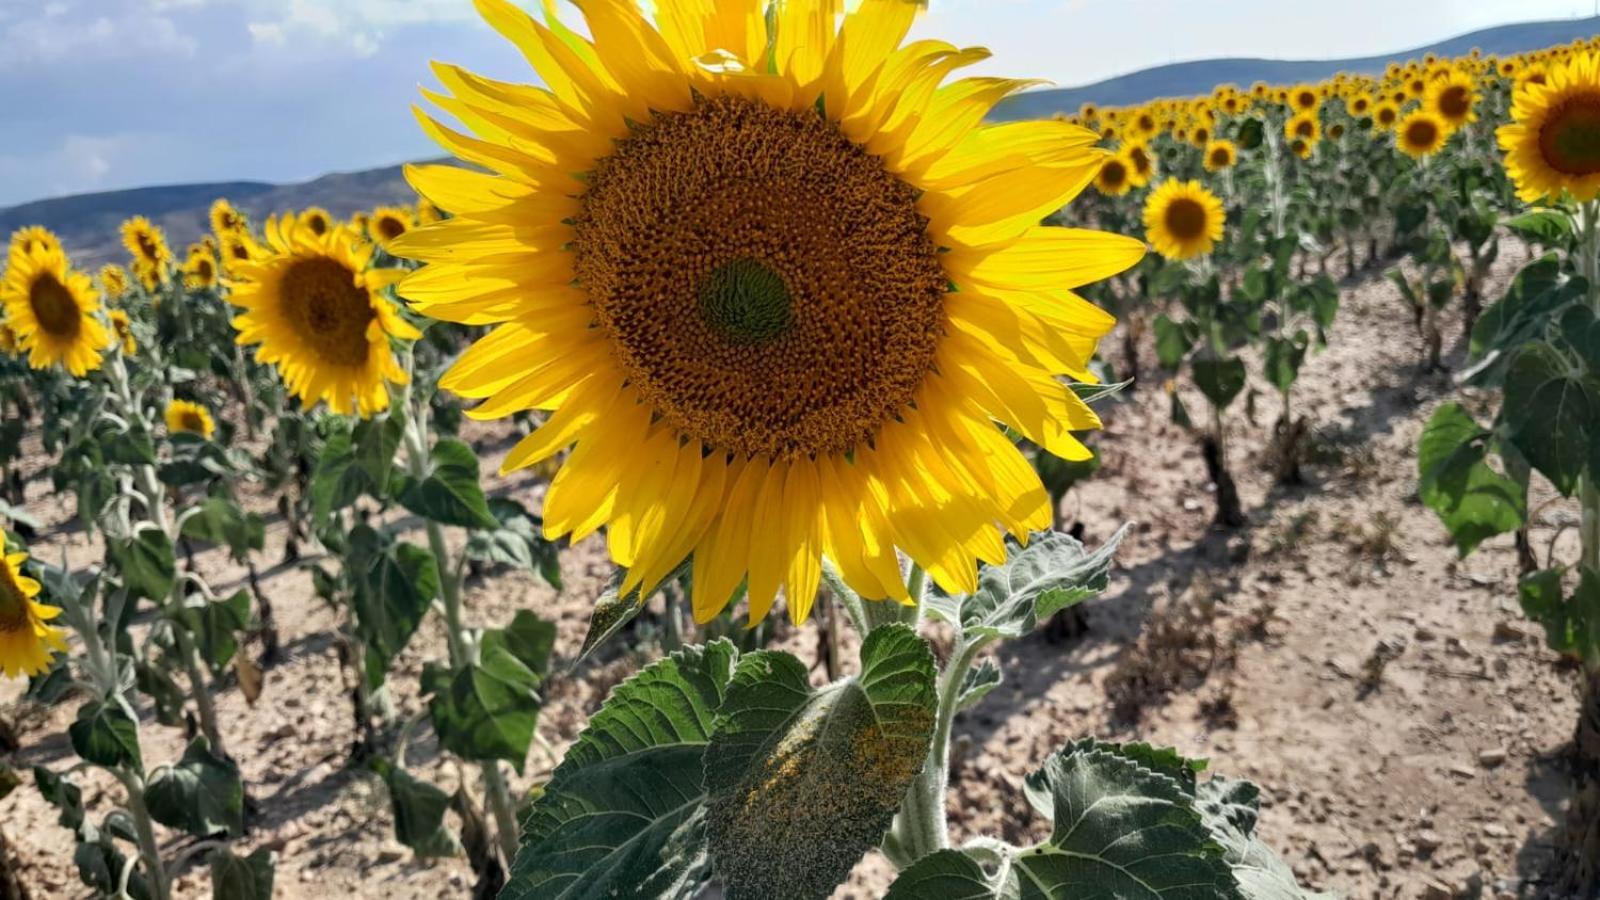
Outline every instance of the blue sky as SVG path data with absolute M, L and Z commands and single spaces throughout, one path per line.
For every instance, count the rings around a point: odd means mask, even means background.
M 331 171 L 365 168 L 435 154 L 408 112 L 431 58 L 457 62 L 496 77 L 524 80 L 528 73 L 519 55 L 476 19 L 468 0 L 0 0 L 0 206 L 64 194 L 176 182 L 239 180 L 296 181 Z M 1594 14 L 1596 0 L 1208 0 L 932 0 L 917 33 L 992 48 L 988 71 L 1076 85 L 1171 61 L 1242 55 L 1282 58 L 1338 58 L 1394 51 L 1502 23 Z

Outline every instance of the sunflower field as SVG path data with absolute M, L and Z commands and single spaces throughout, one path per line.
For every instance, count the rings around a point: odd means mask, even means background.
M 1292 898 L 1399 895 L 1464 858 L 1499 880 L 1423 886 L 1418 896 L 1600 896 L 1600 40 L 1507 57 L 1424 58 L 1318 84 L 1219 86 L 1206 95 L 1021 122 L 993 116 L 1028 80 L 957 76 L 988 51 L 908 37 L 921 4 L 896 0 L 584 2 L 581 21 L 475 0 L 480 15 L 526 58 L 539 85 L 502 82 L 438 62 L 418 123 L 454 161 L 407 166 L 416 204 L 360 211 L 284 210 L 258 221 L 218 198 L 206 237 L 179 252 L 151 218 L 121 226 L 125 262 L 81 272 L 56 234 L 37 226 L 11 234 L 0 285 L 0 794 L 0 899 L 350 896 L 556 898 Z M 1388 824 L 1382 797 L 1344 808 L 1302 790 L 1317 771 L 1380 785 L 1387 776 L 1331 737 L 1376 693 L 1446 703 L 1448 679 L 1488 684 L 1555 727 L 1529 737 L 1444 720 L 1443 733 L 1498 771 L 1513 739 L 1544 750 L 1546 833 L 1472 769 Z M 1447 547 L 1439 582 L 1505 563 L 1452 618 L 1517 651 L 1463 674 L 1468 647 L 1435 666 L 1426 593 L 1399 600 L 1412 642 L 1388 641 L 1360 611 L 1297 602 L 1281 570 L 1241 577 L 1262 556 L 1306 562 L 1305 535 L 1322 528 L 1327 584 L 1381 584 L 1413 543 Z M 1389 415 L 1419 422 L 1350 448 L 1313 381 L 1391 337 L 1413 382 Z M 1294 733 L 1304 698 L 1238 723 L 1277 677 L 1238 675 L 1301 622 L 1331 630 L 1325 739 Z M 1390 450 L 1420 526 L 1368 509 L 1319 527 L 1314 503 L 1377 480 Z M 1183 690 L 1196 691 L 1200 736 L 1144 709 Z M 1450 857 L 1453 803 L 1477 802 L 1476 852 Z M 1107 628 L 1127 627 L 1109 676 L 1076 679 Z M 1150 517 L 1203 535 L 1186 551 L 1151 533 Z M 1348 856 L 1318 849 L 1334 829 L 1354 842 Z M 1535 856 L 1512 880 L 1501 862 Z

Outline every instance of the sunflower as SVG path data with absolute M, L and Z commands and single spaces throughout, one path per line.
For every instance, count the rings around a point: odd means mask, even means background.
M 248 232 L 240 231 L 222 236 L 219 256 L 224 269 L 230 271 L 239 263 L 249 262 L 260 258 L 266 253 Z
M 380 207 L 372 212 L 368 224 L 368 231 L 372 239 L 381 247 L 388 248 L 392 242 L 400 237 L 413 227 L 411 212 L 397 207 Z
M 1573 57 L 1568 63 L 1548 69 L 1546 83 L 1520 86 L 1512 99 L 1511 122 L 1498 128 L 1497 137 L 1505 156 L 1506 169 L 1522 200 L 1530 203 L 1568 193 L 1578 202 L 1586 202 L 1600 195 L 1600 55 L 1584 54 Z
M 1313 154 L 1315 149 L 1314 145 L 1302 138 L 1295 138 L 1288 143 L 1289 151 L 1298 158 L 1304 160 L 1310 159 Z
M 27 553 L 15 553 L 0 557 L 0 672 L 9 678 L 35 675 L 48 668 L 53 651 L 66 651 L 65 632 L 46 623 L 60 615 L 60 608 L 39 603 L 34 600 L 41 588 L 39 582 L 22 574 L 20 568 L 27 558 Z
M 1143 187 L 1149 184 L 1156 173 L 1156 160 L 1146 144 L 1139 142 L 1133 142 L 1123 148 L 1122 155 L 1129 165 L 1129 176 L 1131 184 L 1135 187 Z
M 142 262 L 150 267 L 163 269 L 171 261 L 172 256 L 163 231 L 146 217 L 137 216 L 124 222 L 121 228 L 122 239 L 136 266 Z
M 1126 194 L 1133 188 L 1132 177 L 1132 163 L 1122 154 L 1117 154 L 1104 160 L 1096 176 L 1095 185 L 1098 191 L 1107 196 L 1121 196 Z
M 1197 181 L 1180 181 L 1170 178 L 1152 192 L 1145 205 L 1144 218 L 1149 242 L 1160 255 L 1170 260 L 1186 260 L 1209 253 L 1222 236 L 1225 214 L 1221 200 Z
M 1470 74 L 1456 70 L 1436 79 L 1430 85 L 1424 107 L 1435 114 L 1452 130 L 1477 120 L 1474 109 L 1477 99 L 1475 80 Z
M 1317 87 L 1310 85 L 1300 85 L 1290 90 L 1289 101 L 1294 111 L 1298 114 L 1315 114 L 1321 103 L 1322 97 L 1321 92 Z
M 4 321 L 0 321 L 0 351 L 10 355 L 16 355 L 20 348 L 20 343 L 14 331 Z
M 103 295 L 108 299 L 120 298 L 128 292 L 130 285 L 128 272 L 121 266 L 114 264 L 105 264 L 99 271 L 100 284 Z
M 1237 161 L 1237 146 L 1231 141 L 1224 139 L 1213 140 L 1204 150 L 1204 166 L 1207 171 L 1218 172 L 1226 170 L 1234 166 Z
M 1373 99 L 1369 94 L 1362 92 L 1350 96 L 1346 101 L 1346 107 L 1351 116 L 1358 119 L 1366 117 L 1373 111 Z
M 192 291 L 206 290 L 215 287 L 219 281 L 217 262 L 212 254 L 197 248 L 198 252 L 192 252 L 183 267 L 184 286 Z
M 120 343 L 124 355 L 134 355 L 137 351 L 137 343 L 132 331 L 130 316 L 125 311 L 118 309 L 108 311 L 108 317 L 112 325 L 114 334 Z
M 1374 105 L 1372 117 L 1375 125 L 1382 131 L 1392 130 L 1398 123 L 1401 113 L 1400 106 L 1392 100 L 1385 100 Z
M 299 222 L 317 236 L 325 235 L 334 229 L 334 222 L 328 211 L 320 207 L 310 207 L 299 214 Z
M 1298 140 L 1304 141 L 1308 144 L 1314 144 L 1321 138 L 1321 127 L 1316 114 L 1299 114 L 1286 121 L 1284 128 L 1285 140 L 1289 141 Z
M 751 622 L 764 619 L 782 586 L 792 620 L 807 619 L 825 557 L 863 597 L 909 599 L 895 553 L 902 550 L 948 591 L 975 589 L 977 561 L 1005 558 L 1004 536 L 1049 526 L 1050 500 L 997 419 L 1060 456 L 1086 458 L 1072 431 L 1097 427 L 1097 418 L 1057 376 L 1088 378 L 1087 359 L 1114 321 L 1070 290 L 1131 267 L 1144 251 L 1135 239 L 1039 225 L 1103 171 L 1095 134 L 1060 120 L 985 125 L 993 105 L 1028 82 L 985 78 L 942 83 L 951 70 L 989 55 L 928 40 L 902 45 L 920 4 L 894 0 L 841 1 L 662 4 L 654 25 L 634 3 L 584 3 L 586 27 L 532 18 L 504 0 L 478 0 L 489 22 L 519 46 L 547 88 L 494 82 L 446 65 L 435 69 L 452 94 L 433 98 L 477 137 L 422 117 L 424 127 L 449 150 L 493 174 L 449 166 L 408 167 L 411 185 L 454 217 L 415 229 L 394 243 L 395 254 L 430 263 L 405 279 L 400 292 L 433 318 L 497 327 L 465 352 L 440 385 L 483 403 L 470 414 L 492 419 L 530 408 L 552 413 L 507 456 L 507 470 L 533 465 L 576 443 L 545 495 L 545 533 L 579 539 L 606 526 L 611 559 L 628 569 L 621 590 L 652 588 L 692 553 L 694 615 L 706 622 L 747 582 Z
M 7 257 L 8 263 L 37 249 L 58 252 L 62 252 L 62 245 L 58 236 L 48 229 L 41 226 L 29 226 L 17 230 L 11 237 Z
M 153 263 L 147 260 L 135 259 L 132 266 L 134 277 L 147 292 L 154 292 L 164 285 L 167 279 L 167 267 L 162 264 Z
M 369 416 L 387 408 L 389 400 L 385 382 L 404 383 L 408 378 L 391 351 L 390 338 L 414 340 L 420 336 L 381 293 L 400 276 L 397 271 L 368 268 L 372 249 L 359 246 L 356 235 L 340 226 L 319 235 L 303 222 L 288 216 L 269 220 L 265 231 L 270 252 L 255 260 L 234 262 L 231 302 L 245 309 L 233 322 L 241 345 L 259 344 L 257 359 L 276 366 L 287 387 L 301 399 L 305 410 L 324 399 L 335 413 Z
M 209 216 L 212 232 L 220 239 L 224 239 L 228 235 L 243 231 L 247 228 L 247 219 L 225 198 L 217 198 L 210 208 Z
M 1411 157 L 1420 159 L 1432 155 L 1441 149 L 1450 135 L 1448 127 L 1438 116 L 1425 108 L 1419 108 L 1402 119 L 1396 127 L 1396 142 L 1399 149 Z
M 28 352 L 30 367 L 41 370 L 60 362 L 73 375 L 79 377 L 99 367 L 102 351 L 111 344 L 111 336 L 97 316 L 100 303 L 89 276 L 71 269 L 66 255 L 58 249 L 35 248 L 31 253 L 13 259 L 0 286 L 0 302 L 5 308 L 5 320 L 15 333 L 20 347 Z
M 205 406 L 186 400 L 174 399 L 165 407 L 164 418 L 169 434 L 186 433 L 196 434 L 207 440 L 211 438 L 215 430 L 215 421 Z
M 415 220 L 417 224 L 430 224 L 442 220 L 444 216 L 442 212 L 436 205 L 424 198 L 419 198 L 415 208 Z

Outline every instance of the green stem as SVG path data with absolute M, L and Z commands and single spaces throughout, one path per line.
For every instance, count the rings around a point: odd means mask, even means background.
M 1595 315 L 1600 318 L 1600 230 L 1600 201 L 1590 201 L 1582 207 L 1583 230 L 1580 269 L 1588 283 L 1588 300 Z M 1590 472 L 1584 475 L 1581 497 L 1582 516 L 1581 521 L 1582 551 L 1581 563 L 1600 573 L 1600 472 Z
M 517 854 L 520 834 L 513 811 L 514 806 L 508 786 L 495 761 L 489 761 L 482 766 L 486 798 L 496 820 L 498 836 L 505 862 L 509 866 Z
M 863 637 L 869 632 L 869 628 L 863 601 L 857 593 L 846 584 L 836 569 L 828 561 L 824 559 L 822 573 L 823 581 L 827 584 L 836 603 L 843 609 L 858 633 Z
M 899 824 L 903 826 L 897 836 L 908 859 L 912 861 L 949 846 L 946 794 L 948 789 L 951 734 L 963 684 L 977 656 L 993 639 L 986 638 L 970 642 L 963 640 L 959 642 L 938 681 L 938 695 L 934 732 L 928 758 L 907 795 Z
M 169 900 L 171 895 L 166 871 L 160 855 L 160 848 L 145 800 L 143 778 L 137 774 L 113 770 L 127 791 L 127 809 L 134 821 L 135 831 L 153 900 Z
M 204 670 L 200 663 L 198 651 L 185 626 L 180 622 L 173 621 L 172 630 L 179 655 L 185 667 L 190 683 L 191 691 L 199 716 L 202 731 L 211 745 L 213 752 L 225 759 L 230 758 L 221 734 L 214 703 Z
M 1582 563 L 1600 574 L 1600 481 L 1591 473 L 1584 477 L 1582 500 L 1582 520 L 1581 524 L 1582 544 Z

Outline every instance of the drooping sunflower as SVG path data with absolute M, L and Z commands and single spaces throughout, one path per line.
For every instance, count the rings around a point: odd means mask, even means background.
M 1087 455 L 1071 431 L 1096 427 L 1096 416 L 1055 376 L 1090 377 L 1085 363 L 1113 321 L 1071 290 L 1130 267 L 1144 252 L 1138 240 L 1038 224 L 1103 171 L 1095 134 L 1060 120 L 984 125 L 986 112 L 1026 82 L 994 79 L 943 80 L 951 70 L 989 55 L 927 40 L 902 46 L 920 4 L 896 0 L 820 0 L 768 6 L 759 0 L 661 5 L 653 23 L 632 3 L 583 3 L 586 29 L 531 17 L 503 0 L 478 0 L 488 21 L 521 48 L 548 88 L 490 81 L 447 65 L 435 69 L 452 94 L 433 98 L 476 137 L 423 117 L 424 127 L 449 150 L 493 174 L 446 166 L 409 167 L 411 185 L 454 217 L 400 237 L 394 252 L 429 263 L 402 283 L 401 293 L 431 317 L 496 327 L 462 355 L 440 384 L 481 404 L 471 415 L 490 419 L 527 409 L 551 410 L 550 418 L 509 453 L 506 469 L 530 466 L 576 443 L 544 498 L 545 533 L 580 539 L 606 526 L 611 558 L 628 569 L 622 590 L 653 587 L 692 553 L 694 615 L 710 620 L 746 581 L 752 622 L 768 615 L 781 586 L 792 620 L 808 617 L 825 557 L 863 597 L 907 599 L 897 547 L 950 591 L 975 588 L 977 562 L 1005 557 L 1004 537 L 1049 525 L 1049 498 L 998 420 L 1061 456 Z
M 168 269 L 166 265 L 153 263 L 147 260 L 137 259 L 133 261 L 132 268 L 134 277 L 147 292 L 155 292 L 166 283 L 168 275 Z
M 35 248 L 32 252 L 13 258 L 0 285 L 0 303 L 5 309 L 5 320 L 15 333 L 21 349 L 27 351 L 31 368 L 42 369 L 59 363 L 78 378 L 100 366 L 102 352 L 111 344 L 111 335 L 99 319 L 100 301 L 89 276 L 72 269 L 65 253 L 58 249 Z
M 133 333 L 130 316 L 124 310 L 112 309 L 107 313 L 114 332 L 124 354 L 131 356 L 137 352 L 137 342 Z
M 1198 181 L 1181 181 L 1170 178 L 1154 190 L 1146 202 L 1144 217 L 1149 242 L 1160 255 L 1171 260 L 1186 260 L 1209 253 L 1223 234 L 1225 212 L 1221 200 Z
M 109 263 L 101 267 L 99 274 L 100 286 L 104 297 L 108 299 L 120 298 L 127 293 L 130 287 L 129 275 L 123 267 L 113 263 Z
M 1600 55 L 1585 53 L 1547 70 L 1545 83 L 1524 83 L 1513 95 L 1511 122 L 1498 128 L 1497 139 L 1504 153 L 1507 172 L 1523 200 L 1532 203 L 1568 192 L 1577 202 L 1586 202 L 1600 195 Z
M 54 651 L 66 652 L 65 634 L 62 630 L 46 623 L 59 616 L 61 609 L 34 601 L 42 588 L 39 582 L 22 574 L 20 565 L 27 560 L 27 553 L 14 553 L 0 557 L 0 673 L 9 678 L 33 676 L 47 669 Z
M 1414 158 L 1420 159 L 1432 155 L 1441 149 L 1450 136 L 1450 131 L 1442 119 L 1424 107 L 1415 110 L 1403 118 L 1396 126 L 1396 145 L 1401 151 Z
M 206 290 L 215 287 L 219 282 L 218 268 L 216 258 L 210 253 L 201 249 L 190 254 L 183 268 L 184 286 L 193 291 Z
M 407 210 L 396 207 L 380 207 L 372 212 L 368 222 L 367 229 L 372 239 L 381 247 L 386 249 L 396 240 L 412 228 L 412 215 Z
M 314 234 L 319 236 L 329 233 L 334 227 L 334 221 L 330 213 L 323 208 L 314 206 L 302 211 L 299 216 L 299 222 Z
M 1287 120 L 1284 127 L 1285 140 L 1292 141 L 1297 139 L 1313 145 L 1321 138 L 1321 125 L 1316 115 L 1312 113 L 1297 115 Z
M 1132 165 L 1125 155 L 1119 153 L 1104 160 L 1096 176 L 1095 185 L 1098 191 L 1107 196 L 1123 196 L 1133 189 L 1132 176 Z
M 235 265 L 257 259 L 264 255 L 265 251 L 247 231 L 241 231 L 222 236 L 219 255 L 223 269 L 231 272 Z
M 244 215 L 235 208 L 230 201 L 225 198 L 217 198 L 210 207 L 209 216 L 212 232 L 219 240 L 224 239 L 229 235 L 246 230 L 247 221 Z
M 1447 74 L 1432 81 L 1423 105 L 1436 115 L 1452 130 L 1475 121 L 1477 117 L 1475 110 L 1477 96 L 1475 79 L 1469 73 L 1453 70 Z
M 179 399 L 174 399 L 169 403 L 164 412 L 165 423 L 170 434 L 183 433 L 195 433 L 208 441 L 215 432 L 215 422 L 206 406 L 193 402 Z
M 1130 181 L 1134 187 L 1143 187 L 1149 184 L 1156 174 L 1156 158 L 1144 142 L 1131 142 L 1122 149 L 1121 156 L 1129 163 Z
M 1232 141 L 1224 139 L 1213 140 L 1205 149 L 1204 156 L 1204 166 L 1207 171 L 1218 172 L 1229 169 L 1236 164 L 1238 152 L 1237 147 Z
M 124 245 L 133 259 L 136 269 L 141 262 L 150 267 L 163 269 L 173 259 L 163 231 L 146 217 L 136 216 L 123 223 L 121 233 Z
M 62 252 L 62 243 L 55 233 L 41 226 L 26 226 L 13 233 L 10 240 L 7 257 L 8 262 L 37 249 L 48 251 Z
M 369 416 L 386 409 L 390 400 L 385 382 L 404 383 L 407 377 L 391 350 L 390 339 L 416 340 L 419 334 L 381 293 L 401 276 L 398 271 L 369 268 L 371 252 L 348 228 L 338 227 L 320 235 L 294 217 L 269 218 L 265 232 L 269 251 L 258 259 L 233 261 L 230 302 L 245 309 L 233 322 L 241 345 L 259 345 L 257 359 L 275 365 L 285 383 L 307 409 L 324 399 L 335 413 Z

